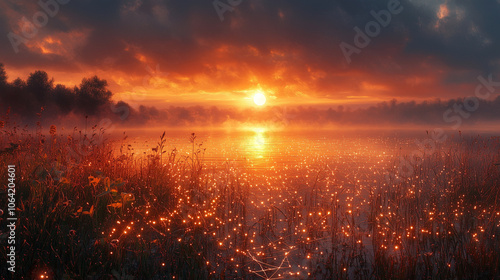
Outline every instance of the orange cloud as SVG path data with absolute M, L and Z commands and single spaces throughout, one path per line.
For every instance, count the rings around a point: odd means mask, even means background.
M 448 16 L 449 15 L 449 11 L 447 5 L 445 4 L 441 4 L 439 7 L 439 12 L 438 10 L 437 17 L 440 19 L 442 19 Z

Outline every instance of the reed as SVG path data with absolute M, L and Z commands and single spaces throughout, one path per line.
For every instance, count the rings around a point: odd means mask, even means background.
M 396 184 L 389 184 L 378 174 L 354 174 L 350 170 L 330 169 L 336 163 L 319 161 L 314 164 L 278 171 L 274 176 L 260 174 L 234 166 L 230 161 L 218 166 L 210 165 L 204 159 L 204 146 L 196 141 L 195 133 L 185 139 L 191 143 L 190 155 L 180 155 L 176 149 L 168 151 L 167 135 L 163 133 L 156 147 L 146 154 L 138 155 L 125 139 L 113 143 L 105 140 L 105 132 L 94 126 L 88 135 L 77 130 L 63 136 L 54 125 L 46 136 L 40 126 L 33 132 L 4 121 L 0 137 L 0 144 L 5 147 L 0 158 L 0 166 L 15 164 L 17 168 L 18 230 L 18 258 L 23 260 L 16 275 L 29 279 L 115 279 L 271 279 L 275 278 L 288 279 L 476 279 L 493 278 L 500 273 L 500 207 L 499 202 L 500 168 L 494 164 L 500 161 L 498 138 L 462 138 L 426 157 L 422 164 L 414 166 L 414 174 Z M 6 248 L 1 246 L 0 261 L 5 262 Z M 0 180 L 6 182 L 7 174 L 2 170 Z M 6 205 L 6 197 L 4 189 L 0 203 Z

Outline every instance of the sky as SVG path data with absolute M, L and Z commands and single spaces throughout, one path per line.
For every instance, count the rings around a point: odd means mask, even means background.
M 107 80 L 116 101 L 123 100 L 136 107 L 143 105 L 164 108 L 171 106 L 208 106 L 245 108 L 255 106 L 251 97 L 260 90 L 267 96 L 267 106 L 300 105 L 334 107 L 371 105 L 395 99 L 401 102 L 445 100 L 473 95 L 480 75 L 498 77 L 500 63 L 500 0 L 469 1 L 423 0 L 342 0 L 338 1 L 310 0 L 202 0 L 181 1 L 175 0 L 43 0 L 39 1 L 5 0 L 0 2 L 0 32 L 4 37 L 0 41 L 0 62 L 4 63 L 10 80 L 20 77 L 24 79 L 35 70 L 46 70 L 57 84 L 78 85 L 82 78 L 94 75 Z M 355 37 L 361 29 L 367 42 Z M 346 56 L 346 46 L 354 52 Z M 374 15 L 379 15 L 380 25 Z

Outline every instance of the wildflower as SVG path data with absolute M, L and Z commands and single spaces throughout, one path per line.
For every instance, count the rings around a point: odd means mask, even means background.
M 70 230 L 69 233 L 69 235 L 73 237 L 74 236 L 76 235 L 76 231 L 74 230 Z
M 55 135 L 57 131 L 57 127 L 55 125 L 51 125 L 50 128 L 49 133 L 51 136 L 55 136 Z
M 0 128 L 4 128 L 5 123 L 3 122 L 5 121 L 0 121 Z

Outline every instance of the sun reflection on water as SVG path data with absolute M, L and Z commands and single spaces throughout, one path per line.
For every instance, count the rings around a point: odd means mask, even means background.
M 253 129 L 254 135 L 250 138 L 249 143 L 249 145 L 247 145 L 251 148 L 254 158 L 257 158 L 262 159 L 267 153 L 267 149 L 268 137 L 265 128 L 255 128 Z

